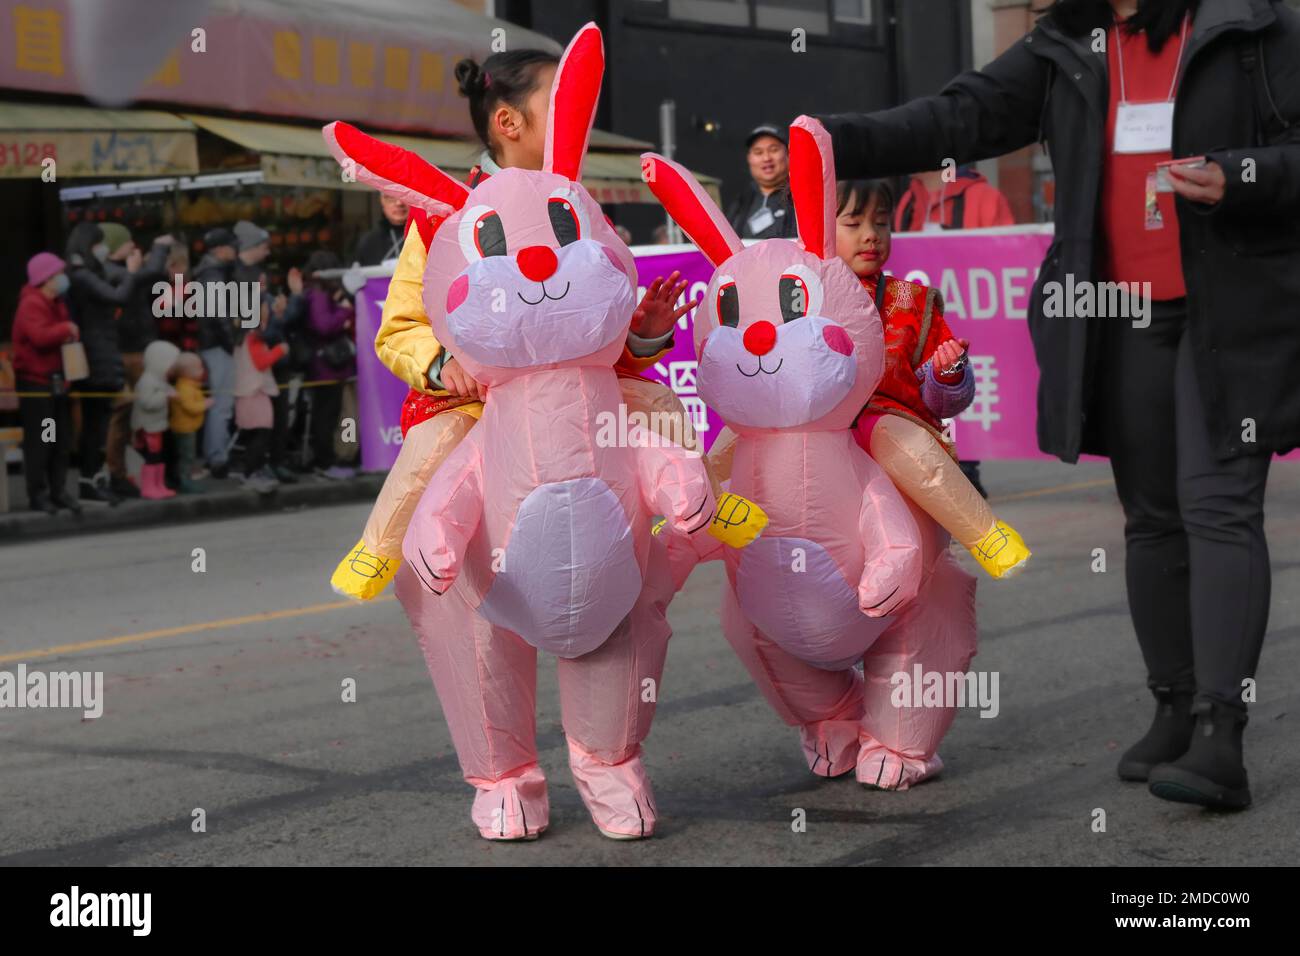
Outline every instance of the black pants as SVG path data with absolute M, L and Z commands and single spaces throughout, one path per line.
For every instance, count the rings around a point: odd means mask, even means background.
M 1130 320 L 1114 318 L 1106 320 L 1104 356 L 1097 382 L 1101 419 L 1118 493 L 1126 518 L 1126 581 L 1130 611 L 1152 685 L 1194 691 L 1198 697 L 1243 709 L 1242 680 L 1255 674 L 1267 624 L 1271 581 L 1263 508 L 1270 456 L 1266 454 L 1219 461 L 1213 454 L 1203 402 L 1194 373 L 1184 300 L 1154 304 L 1149 328 L 1134 328 Z
M 81 398 L 82 421 L 80 441 L 78 447 L 78 466 L 81 477 L 90 478 L 101 470 L 105 462 L 105 449 L 113 410 L 114 398 Z M 84 391 L 114 391 L 110 387 L 84 386 Z
M 39 397 L 19 397 L 19 414 L 23 435 L 22 441 L 25 482 L 29 501 L 43 494 L 49 494 L 58 497 L 66 493 L 66 484 L 72 440 L 70 399 L 65 395 L 55 396 L 50 393 L 50 385 L 21 380 L 15 383 L 18 392 L 41 392 Z M 47 433 L 47 422 L 53 422 L 53 434 Z
M 343 382 L 316 387 L 312 389 L 311 430 L 311 445 L 315 467 L 328 468 L 336 463 L 334 440 L 340 421 L 343 393 Z
M 288 389 L 287 385 L 278 383 L 280 387 L 276 395 L 272 397 L 273 417 L 273 426 L 271 431 L 269 455 L 270 464 L 274 467 L 284 467 L 288 435 L 289 413 Z
M 241 430 L 244 446 L 244 475 L 250 476 L 266 466 L 274 429 L 264 428 Z

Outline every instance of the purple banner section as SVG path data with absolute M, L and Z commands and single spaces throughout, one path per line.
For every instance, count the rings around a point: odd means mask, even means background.
M 400 418 L 402 405 L 409 390 L 408 386 L 388 370 L 377 357 L 373 344 L 380 326 L 383 306 L 389 283 L 389 275 L 370 277 L 355 297 L 356 312 L 355 329 L 357 345 L 357 395 L 362 468 L 367 471 L 386 471 L 391 467 L 397 456 L 401 443 Z
M 895 235 L 888 273 L 937 287 L 944 297 L 947 321 L 955 337 L 970 339 L 971 368 L 976 376 L 976 400 L 950 425 L 963 457 L 974 459 L 1014 459 L 1047 458 L 1037 448 L 1035 432 L 1037 370 L 1026 322 L 1029 295 L 1052 236 L 1050 225 L 983 230 L 931 232 Z M 715 414 L 703 406 L 695 387 L 696 362 L 689 315 L 680 320 L 673 349 L 645 375 L 659 379 L 676 391 L 691 413 L 706 448 L 710 446 L 722 424 Z M 691 284 L 686 293 L 690 298 L 700 298 L 714 269 L 694 247 L 637 247 L 637 262 L 642 290 L 657 277 L 678 269 Z
M 1025 226 L 988 230 L 896 235 L 888 272 L 939 288 L 946 305 L 945 317 L 955 337 L 970 339 L 971 367 L 977 379 L 973 405 L 950 423 L 963 459 L 995 460 L 1049 458 L 1038 450 L 1036 439 L 1036 391 L 1039 377 L 1026 320 L 1030 292 L 1051 238 L 1050 226 Z M 400 411 L 408 389 L 379 362 L 372 348 L 389 282 L 382 266 L 365 271 L 370 278 L 357 295 L 358 389 L 363 468 L 386 471 L 395 459 L 400 446 Z M 698 397 L 691 315 L 681 318 L 672 349 L 644 374 L 670 386 L 682 399 L 706 448 L 711 445 L 723 423 Z M 689 283 L 686 296 L 700 299 L 714 269 L 696 249 L 687 246 L 635 247 L 641 294 L 654 279 L 678 270 Z

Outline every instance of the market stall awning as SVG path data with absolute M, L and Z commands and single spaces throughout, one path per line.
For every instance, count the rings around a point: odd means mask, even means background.
M 53 181 L 92 178 L 152 177 L 191 174 L 198 171 L 194 124 L 172 113 L 143 110 L 109 110 L 78 106 L 25 103 L 0 103 L 0 178 L 40 179 L 45 169 L 52 169 Z M 53 158 L 54 166 L 44 162 Z
M 319 128 L 185 113 L 183 118 L 206 131 L 257 155 L 265 184 L 340 189 L 367 189 L 363 184 L 343 182 L 339 166 L 328 151 Z M 594 129 L 585 166 L 584 185 L 601 204 L 657 202 L 641 179 L 639 152 L 651 144 Z M 409 150 L 450 173 L 465 174 L 475 165 L 481 150 L 461 140 L 417 137 L 373 130 L 376 137 Z M 707 191 L 718 200 L 718 181 L 712 177 L 698 176 Z

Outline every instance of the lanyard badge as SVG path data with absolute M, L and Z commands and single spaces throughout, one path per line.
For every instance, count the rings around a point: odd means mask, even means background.
M 1119 154 L 1143 154 L 1168 152 L 1172 150 L 1174 99 L 1182 57 L 1185 51 L 1188 23 L 1186 19 L 1181 32 L 1179 54 L 1166 100 L 1146 103 L 1129 103 L 1127 95 L 1123 52 L 1119 24 L 1114 28 L 1119 69 L 1120 99 L 1117 110 L 1114 134 L 1114 153 Z

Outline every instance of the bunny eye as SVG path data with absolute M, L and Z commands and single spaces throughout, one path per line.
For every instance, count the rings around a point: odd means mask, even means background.
M 561 247 L 576 241 L 582 237 L 584 231 L 582 218 L 579 212 L 577 204 L 567 188 L 562 187 L 552 193 L 547 202 L 547 212 L 556 239 Z
M 715 308 L 721 325 L 734 328 L 738 327 L 740 315 L 738 291 L 735 281 L 727 277 L 723 277 L 717 291 L 715 299 Z
M 460 222 L 459 239 L 462 250 L 468 260 L 473 261 L 494 256 L 505 256 L 508 252 L 504 228 L 499 215 L 494 209 L 486 206 L 475 206 L 466 212 Z
M 822 286 L 813 271 L 800 263 L 789 267 L 779 280 L 779 299 L 781 311 L 784 321 L 789 322 L 802 317 L 820 312 L 822 296 Z

